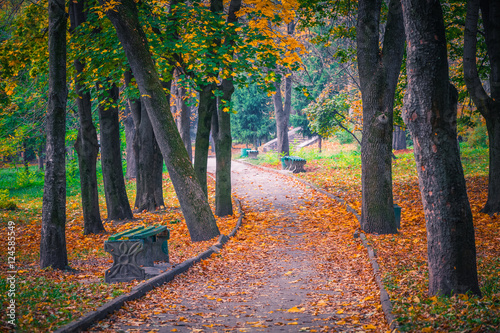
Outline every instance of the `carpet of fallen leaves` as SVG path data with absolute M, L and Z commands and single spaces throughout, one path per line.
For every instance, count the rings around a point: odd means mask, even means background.
M 91 331 L 164 332 L 218 332 L 227 331 L 254 332 L 258 331 L 319 332 L 353 331 L 384 332 L 388 330 L 379 301 L 379 291 L 374 281 L 371 267 L 365 250 L 360 240 L 352 237 L 357 225 L 355 217 L 342 205 L 311 190 L 306 190 L 301 203 L 282 212 L 274 208 L 273 201 L 246 202 L 243 208 L 245 215 L 242 226 L 235 237 L 228 242 L 220 253 L 196 265 L 187 272 L 177 277 L 173 281 L 150 292 L 142 299 L 128 302 L 126 306 L 92 328 Z M 295 182 L 295 186 L 305 189 L 302 184 Z
M 486 201 L 488 182 L 488 154 L 477 155 L 465 153 L 462 157 L 466 179 L 468 194 L 474 221 L 479 281 L 483 297 L 479 298 L 469 295 L 457 295 L 450 298 L 442 297 L 431 297 L 427 296 L 428 280 L 426 233 L 425 221 L 414 160 L 412 151 L 396 152 L 397 159 L 393 160 L 393 182 L 394 202 L 402 207 L 401 229 L 399 234 L 381 236 L 367 235 L 377 254 L 385 286 L 389 293 L 394 307 L 394 311 L 402 331 L 425 332 L 446 332 L 450 331 L 471 332 L 498 332 L 500 324 L 500 218 L 498 214 L 491 216 L 479 212 Z M 360 213 L 361 199 L 361 173 L 360 162 L 348 165 L 337 159 L 323 158 L 307 161 L 306 168 L 307 172 L 297 176 L 321 187 L 331 193 L 344 199 Z M 278 163 L 270 166 L 278 169 Z
M 189 237 L 172 184 L 166 176 L 164 182 L 164 191 L 165 207 L 155 213 L 141 212 L 134 212 L 134 220 L 122 221 L 104 221 L 106 233 L 95 235 L 83 235 L 83 221 L 80 196 L 69 197 L 67 205 L 66 239 L 69 264 L 72 270 L 60 271 L 49 269 L 39 269 L 39 255 L 41 220 L 41 199 L 23 202 L 19 205 L 21 209 L 14 211 L 0 211 L 0 256 L 2 260 L 0 264 L 0 290 L 0 302 L 5 310 L 8 303 L 6 279 L 8 270 L 7 259 L 7 221 L 15 221 L 16 241 L 16 308 L 17 330 L 29 332 L 43 332 L 50 331 L 87 313 L 121 294 L 129 291 L 140 282 L 109 284 L 104 283 L 104 271 L 112 266 L 112 257 L 103 250 L 104 241 L 112 234 L 141 225 L 165 224 L 169 226 L 171 237 L 169 244 L 171 264 L 179 263 L 204 251 L 212 245 L 216 240 L 192 243 Z M 218 225 L 221 233 L 228 234 L 237 223 L 237 215 L 226 218 L 218 218 Z M 2 311 L 0 318 L 0 331 L 8 331 L 6 311 Z M 213 204 L 214 182 L 209 177 L 210 200 Z M 106 213 L 104 200 L 101 200 L 101 214 L 104 218 Z M 129 190 L 130 203 L 134 202 L 135 191 Z M 131 180 L 127 187 L 132 190 L 136 184 Z

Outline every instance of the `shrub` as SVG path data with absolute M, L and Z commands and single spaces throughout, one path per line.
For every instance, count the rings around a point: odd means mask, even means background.
M 9 191 L 5 189 L 6 190 L 0 190 L 0 209 L 10 210 L 14 210 L 17 209 L 17 206 L 14 200 L 10 199 L 9 192 Z

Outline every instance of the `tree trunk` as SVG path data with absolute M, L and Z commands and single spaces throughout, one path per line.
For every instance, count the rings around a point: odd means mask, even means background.
M 406 131 L 400 126 L 395 125 L 397 126 L 394 126 L 393 137 L 392 146 L 393 150 L 403 150 L 407 148 L 406 143 Z
M 427 228 L 429 278 L 429 294 L 462 294 L 469 291 L 480 296 L 476 266 L 476 255 L 473 224 L 458 147 L 456 125 L 458 91 L 449 82 L 445 31 L 440 2 L 436 0 L 425 2 L 414 0 L 402 0 L 406 38 L 408 43 L 407 58 L 408 87 L 405 95 L 403 117 L 412 135 L 414 142 L 414 151 Z
M 126 141 L 126 162 L 127 160 L 126 178 L 129 179 L 136 178 L 137 174 L 137 170 L 136 157 L 134 151 L 134 140 L 136 133 L 136 126 L 135 122 L 139 120 L 135 118 L 131 108 L 141 107 L 134 104 L 141 102 L 128 99 L 125 106 L 124 118 L 124 122 Z M 125 85 L 130 85 L 132 80 L 133 76 L 131 71 L 126 71 L 124 75 Z
M 49 89 L 46 122 L 46 140 L 47 160 L 44 185 L 42 212 L 42 222 L 40 246 L 40 268 L 51 267 L 55 269 L 65 269 L 68 265 L 65 234 L 66 212 L 66 180 L 65 157 L 66 109 L 67 97 L 66 74 L 66 38 L 67 20 L 65 10 L 65 1 L 57 0 L 49 0 L 48 6 L 49 20 L 49 30 L 48 34 L 49 44 Z
M 289 110 L 284 109 L 282 98 L 280 83 L 278 81 L 275 86 L 276 86 L 276 92 L 273 96 L 273 103 L 275 112 L 275 116 L 277 133 L 277 152 L 284 156 L 289 156 L 288 124 L 289 120 Z M 290 93 L 291 91 L 291 78 L 287 77 L 285 80 L 285 91 L 288 91 L 287 88 L 290 87 Z M 285 92 L 285 99 L 287 95 Z M 285 101 L 285 105 L 287 104 Z
M 137 174 L 137 169 L 136 158 L 133 146 L 134 138 L 136 134 L 135 130 L 135 126 L 133 118 L 131 114 L 129 102 L 125 105 L 125 114 L 124 123 L 126 142 L 126 158 L 127 164 L 126 175 L 127 179 L 131 179 L 136 178 Z
M 93 123 L 92 116 L 91 96 L 89 92 L 83 92 L 83 87 L 78 80 L 78 75 L 82 74 L 85 66 L 78 60 L 74 60 L 75 72 L 75 89 L 77 93 L 77 97 L 76 102 L 79 115 L 79 126 L 80 126 L 74 146 L 78 156 L 82 203 L 82 209 L 84 221 L 84 234 L 95 234 L 105 231 L 100 215 L 98 194 L 97 175 L 96 164 L 99 151 L 99 147 L 96 129 Z M 70 2 L 69 6 L 69 10 L 71 26 L 70 31 L 72 32 L 82 23 L 86 21 L 85 11 L 84 13 L 85 1 L 81 0 L 77 2 Z
M 192 150 L 190 132 L 190 125 L 191 121 L 190 116 L 190 108 L 185 102 L 183 97 L 187 95 L 187 90 L 183 87 L 178 87 L 177 92 L 178 97 L 177 99 L 178 103 L 177 103 L 180 113 L 178 124 L 178 129 L 180 133 L 181 138 L 188 153 L 189 160 L 192 161 Z
M 155 138 L 152 125 L 150 121 L 145 108 L 139 103 L 134 104 L 139 107 L 133 109 L 133 113 L 138 112 L 134 119 L 137 119 L 134 143 L 134 154 L 136 157 L 137 173 L 136 186 L 136 196 L 135 207 L 140 211 L 146 210 L 149 211 L 154 211 L 164 204 L 162 186 L 162 176 L 163 162 L 161 152 Z
M 275 112 L 275 116 L 277 132 L 277 151 L 280 155 L 287 156 L 289 155 L 289 144 L 288 131 L 291 108 L 292 79 L 292 71 L 286 71 L 285 80 L 285 99 L 283 104 L 281 89 L 281 82 L 275 83 L 276 92 L 273 96 L 273 103 Z M 295 27 L 295 23 L 293 21 L 288 24 L 287 29 L 288 35 L 293 35 Z
M 208 152 L 210 144 L 210 133 L 212 117 L 217 108 L 217 101 L 211 89 L 215 88 L 211 85 L 204 85 L 200 92 L 200 97 L 198 111 L 198 121 L 195 145 L 194 170 L 203 190 L 203 191 L 207 197 L 207 166 Z
M 100 138 L 101 148 L 101 161 L 106 202 L 108 215 L 107 220 L 115 220 L 132 219 L 133 216 L 127 196 L 123 174 L 123 169 L 121 157 L 119 126 L 119 117 L 118 108 L 114 106 L 110 106 L 106 108 L 102 105 L 99 105 Z M 114 85 L 108 92 L 113 103 L 117 102 L 119 93 L 118 88 Z
M 489 143 L 489 178 L 487 202 L 482 210 L 485 213 L 492 214 L 500 212 L 500 6 L 498 1 L 488 0 L 468 0 L 467 14 L 465 26 L 464 49 L 464 78 L 470 95 L 478 110 L 485 119 L 488 133 Z M 490 68 L 490 82 L 491 96 L 488 96 L 482 85 L 477 71 L 476 62 L 479 9 L 481 9 Z
M 42 171 L 44 170 L 45 158 L 44 160 L 45 152 L 45 146 L 42 142 L 39 146 L 38 151 L 38 167 L 40 171 Z
M 177 194 L 192 241 L 199 241 L 208 240 L 219 235 L 218 228 L 205 194 L 202 189 L 189 159 L 185 148 L 170 111 L 169 99 L 164 91 L 152 58 L 144 31 L 139 23 L 136 6 L 134 0 L 123 0 L 106 13 L 115 28 L 139 87 L 141 96 L 145 96 L 144 103 L 150 120 L 153 126 L 155 136 L 162 152 L 169 174 Z M 103 3 L 108 4 L 107 0 L 103 0 Z
M 214 140 L 216 155 L 216 179 L 215 214 L 219 216 L 233 215 L 231 192 L 231 163 L 232 143 L 230 121 L 230 113 L 224 111 L 225 105 L 229 105 L 234 89 L 233 81 L 229 78 L 223 78 L 221 86 L 219 87 L 222 91 L 222 96 L 213 115 L 212 124 L 212 136 Z M 231 0 L 228 12 L 227 24 L 235 24 L 238 20 L 235 13 L 241 8 L 241 0 Z M 211 9 L 221 14 L 223 10 L 223 0 L 211 0 Z M 231 50 L 233 47 L 233 40 L 227 36 L 224 41 L 224 46 Z M 228 67 L 224 70 L 232 73 L 232 68 Z
M 389 12 L 383 42 L 383 49 L 379 50 L 379 31 L 381 7 L 381 0 L 360 0 L 358 8 L 357 37 L 357 45 L 358 65 L 363 107 L 363 129 L 361 149 L 362 171 L 362 206 L 361 227 L 365 232 L 381 234 L 397 233 L 393 204 L 392 181 L 392 140 L 394 96 L 402 61 L 404 46 L 404 31 L 401 12 L 401 5 L 399 0 L 391 0 L 389 4 Z

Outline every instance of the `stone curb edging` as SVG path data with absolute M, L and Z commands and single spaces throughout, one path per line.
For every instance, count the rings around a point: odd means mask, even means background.
M 238 206 L 239 217 L 236 225 L 228 236 L 221 234 L 217 242 L 208 249 L 195 257 L 184 261 L 173 268 L 136 286 L 128 293 L 120 296 L 104 304 L 94 311 L 88 313 L 82 317 L 56 330 L 55 333 L 65 333 L 80 332 L 88 328 L 96 322 L 103 319 L 108 315 L 121 308 L 125 303 L 139 298 L 143 296 L 148 292 L 174 279 L 174 277 L 186 271 L 196 263 L 208 258 L 214 253 L 219 253 L 227 241 L 231 238 L 235 236 L 241 225 L 244 215 L 240 201 L 235 199 Z
M 382 308 L 387 322 L 391 330 L 399 332 L 398 324 L 392 312 L 392 304 L 389 296 L 382 282 L 380 270 L 376 258 L 376 254 L 373 248 L 368 244 L 366 236 L 363 232 L 359 232 L 359 236 L 361 239 L 363 244 L 367 250 L 374 274 L 376 282 L 380 291 L 380 299 Z M 330 193 L 322 189 L 315 185 L 293 175 L 288 171 L 282 171 L 266 167 L 253 164 L 239 159 L 238 162 L 243 163 L 258 168 L 290 177 L 333 199 L 345 205 L 346 210 L 354 214 L 359 223 L 361 218 L 357 211 L 348 204 L 345 200 Z

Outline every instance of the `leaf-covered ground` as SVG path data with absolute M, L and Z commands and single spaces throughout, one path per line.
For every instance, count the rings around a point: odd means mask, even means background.
M 402 331 L 445 332 L 453 331 L 466 332 L 497 332 L 500 327 L 500 220 L 499 214 L 491 216 L 479 212 L 486 201 L 488 178 L 488 161 L 487 150 L 464 148 L 462 152 L 462 160 L 466 177 L 468 194 L 473 214 L 476 242 L 479 280 L 483 297 L 479 298 L 468 295 L 460 295 L 449 298 L 427 296 L 428 281 L 426 235 L 425 222 L 413 154 L 411 151 L 396 152 L 397 159 L 393 160 L 393 181 L 394 201 L 402 207 L 401 228 L 399 235 L 380 236 L 368 235 L 369 240 L 376 250 L 385 286 L 389 293 L 394 306 L 394 311 Z M 359 153 L 348 152 L 337 144 L 327 143 L 325 153 L 320 156 L 309 151 L 302 151 L 297 154 L 309 157 L 306 166 L 307 172 L 298 176 L 321 187 L 329 192 L 347 200 L 351 206 L 360 212 L 361 192 L 361 170 Z M 278 168 L 280 164 L 276 162 L 264 164 L 271 167 Z
M 217 240 L 195 243 L 191 243 L 171 182 L 165 177 L 164 188 L 165 208 L 156 213 L 143 212 L 134 214 L 134 220 L 122 222 L 107 221 L 104 223 L 107 233 L 97 235 L 83 236 L 83 218 L 81 212 L 80 196 L 68 197 L 66 235 L 69 264 L 73 270 L 64 272 L 47 269 L 41 270 L 39 266 L 39 252 L 41 221 L 41 198 L 18 203 L 21 209 L 14 211 L 0 211 L 0 255 L 2 259 L 0 269 L 0 302 L 5 310 L 8 301 L 6 276 L 10 276 L 7 261 L 7 239 L 8 221 L 15 221 L 16 241 L 16 308 L 17 330 L 25 332 L 45 332 L 50 331 L 87 313 L 121 294 L 129 291 L 140 282 L 122 283 L 109 285 L 104 282 L 104 271 L 113 265 L 111 256 L 103 250 L 104 241 L 112 234 L 141 225 L 164 224 L 169 225 L 171 236 L 169 243 L 171 264 L 179 263 L 204 251 Z M 217 220 L 221 233 L 228 234 L 237 223 L 237 215 L 227 218 Z M 12 328 L 7 323 L 6 312 L 2 310 L 0 331 L 8 331 Z M 214 183 L 209 178 L 209 190 L 213 203 Z M 105 216 L 105 204 L 101 201 L 101 215 Z M 129 191 L 130 202 L 134 202 L 134 191 Z M 131 189 L 135 187 L 132 181 L 127 186 Z
M 379 303 L 379 292 L 373 279 L 372 270 L 365 250 L 360 241 L 352 236 L 356 228 L 355 217 L 340 204 L 282 176 L 275 175 L 252 167 L 239 166 L 233 173 L 237 194 L 244 203 L 243 209 L 246 213 L 243 224 L 236 237 L 230 240 L 221 252 L 195 266 L 186 273 L 175 278 L 172 282 L 160 287 L 141 299 L 128 303 L 125 307 L 93 327 L 90 331 L 167 332 L 220 332 L 225 331 L 254 332 L 258 331 L 275 332 L 387 331 L 387 327 Z
M 290 208 L 287 215 L 276 212 L 270 202 L 246 202 L 244 208 L 248 213 L 240 232 L 219 254 L 201 263 L 163 288 L 152 292 L 142 301 L 133 302 L 94 329 L 111 331 L 141 324 L 143 329 L 164 326 L 175 332 L 191 326 L 195 330 L 217 331 L 225 325 L 243 331 L 268 330 L 303 331 L 340 330 L 387 331 L 379 305 L 378 294 L 364 248 L 352 236 L 358 222 L 338 204 L 314 194 L 314 199 L 309 195 L 303 196 L 304 204 Z M 377 253 L 384 283 L 394 305 L 394 312 L 403 331 L 422 332 L 496 332 L 500 325 L 500 248 L 499 217 L 486 215 L 479 212 L 486 199 L 488 161 L 486 149 L 462 149 L 462 159 L 466 176 L 469 198 L 474 216 L 479 276 L 482 298 L 460 295 L 449 298 L 427 297 L 427 261 L 425 224 L 412 152 L 399 153 L 393 162 L 394 200 L 403 208 L 400 234 L 392 236 L 367 236 Z M 165 223 L 170 224 L 171 234 L 170 249 L 172 262 L 178 263 L 208 248 L 213 242 L 191 243 L 170 182 L 165 178 L 165 209 L 158 214 L 143 213 L 135 214 L 136 220 L 119 223 L 106 222 L 107 235 L 83 236 L 80 196 L 69 196 L 67 210 L 67 232 L 69 261 L 74 271 L 66 272 L 39 269 L 38 262 L 41 198 L 18 201 L 18 211 L 0 211 L 0 283 L 2 308 L 6 308 L 7 236 L 8 221 L 14 221 L 16 229 L 16 299 L 18 327 L 20 331 L 33 332 L 51 331 L 131 289 L 138 282 L 109 285 L 103 283 L 104 270 L 111 266 L 111 258 L 103 249 L 103 242 L 111 234 L 140 224 Z M 308 158 L 307 173 L 298 175 L 342 198 L 359 211 L 361 198 L 361 172 L 359 151 L 325 142 L 322 155 L 310 149 L 295 153 Z M 279 287 L 271 290 L 278 296 L 284 285 L 316 290 L 292 298 L 300 303 L 258 303 L 265 284 Z M 295 255 L 302 255 L 312 250 L 316 253 L 306 274 L 302 260 L 293 267 Z M 237 216 L 218 220 L 221 232 L 227 234 L 235 226 Z M 258 162 L 278 169 L 279 163 L 276 158 L 262 157 Z M 2 311 L 0 331 L 7 331 L 5 312 Z M 211 199 L 213 203 L 213 181 L 209 178 Z M 270 256 L 281 258 L 279 263 L 270 261 Z M 128 193 L 133 202 L 133 189 Z M 101 213 L 106 212 L 102 201 Z

